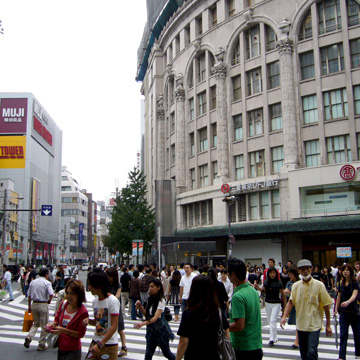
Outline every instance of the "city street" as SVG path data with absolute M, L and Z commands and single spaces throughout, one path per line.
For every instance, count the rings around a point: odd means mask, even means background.
M 32 342 L 29 349 L 24 348 L 23 344 L 27 333 L 22 333 L 22 325 L 24 312 L 28 307 L 21 292 L 19 283 L 13 283 L 13 288 L 15 297 L 15 301 L 9 303 L 7 294 L 6 299 L 0 302 L 0 327 L 1 359 L 11 360 L 24 359 L 35 360 L 56 359 L 57 354 L 57 350 L 48 350 L 44 352 L 39 352 L 36 350 L 40 331 L 38 331 L 37 336 Z M 263 340 L 264 360 L 277 359 L 299 359 L 299 351 L 291 349 L 295 336 L 294 326 L 287 325 L 285 330 L 281 330 L 278 322 L 278 328 L 279 340 L 273 348 L 268 347 L 269 335 L 269 328 L 267 324 L 265 310 L 262 310 L 263 332 Z M 123 359 L 139 360 L 144 358 L 146 342 L 145 341 L 145 328 L 137 330 L 133 328 L 134 321 L 130 320 L 130 316 L 125 315 L 125 329 L 127 341 L 128 356 Z M 319 348 L 319 359 L 325 360 L 338 358 L 338 353 L 335 344 L 335 335 L 331 338 L 326 338 L 322 332 Z M 93 333 L 93 328 L 90 326 L 85 336 L 82 340 L 83 347 L 82 351 L 85 358 Z M 91 317 L 93 317 L 91 301 L 93 297 L 88 291 L 86 306 Z M 354 346 L 351 334 L 351 339 L 348 344 L 348 358 L 354 357 Z M 50 319 L 53 319 L 55 303 L 55 298 L 50 306 Z M 171 345 L 171 349 L 175 354 L 178 342 L 177 336 Z M 157 350 L 153 360 L 164 359 L 160 350 Z M 176 335 L 179 324 L 172 321 L 170 325 Z M 79 279 L 83 281 L 86 279 L 87 272 L 80 272 Z

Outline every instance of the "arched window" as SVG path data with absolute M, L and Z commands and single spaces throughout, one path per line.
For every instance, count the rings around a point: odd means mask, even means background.
M 312 38 L 312 22 L 311 11 L 309 11 L 305 17 L 303 21 L 298 35 L 298 39 L 299 41 L 307 39 Z
M 265 24 L 266 36 L 266 51 L 270 51 L 275 49 L 276 45 L 277 37 L 274 31 L 270 26 L 266 25 Z
M 249 59 L 259 56 L 261 52 L 260 51 L 260 32 L 259 25 L 255 25 L 249 29 L 245 32 L 246 44 L 246 58 Z

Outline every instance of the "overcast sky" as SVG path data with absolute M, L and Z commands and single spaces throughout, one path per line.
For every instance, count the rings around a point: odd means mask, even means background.
M 120 188 L 126 185 L 128 172 L 136 165 L 136 154 L 140 147 L 140 91 L 141 83 L 136 83 L 137 52 L 146 20 L 146 0 L 60 0 L 0 0 L 0 17 L 5 34 L 0 35 L 0 92 L 31 92 L 54 120 L 63 132 L 63 151 L 62 164 L 66 166 L 82 187 L 93 193 L 95 201 L 103 199 L 115 190 L 115 183 L 118 178 Z

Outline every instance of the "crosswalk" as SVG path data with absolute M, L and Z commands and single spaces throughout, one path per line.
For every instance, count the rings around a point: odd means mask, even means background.
M 8 302 L 8 295 L 0 304 L 0 343 L 14 344 L 14 346 L 21 347 L 26 351 L 23 345 L 26 334 L 22 332 L 22 325 L 24 313 L 27 309 L 27 303 L 22 294 L 18 291 L 14 291 L 15 300 L 12 302 Z M 292 349 L 291 345 L 294 343 L 295 335 L 295 326 L 287 325 L 285 329 L 281 329 L 278 322 L 278 334 L 279 340 L 274 347 L 268 347 L 269 337 L 269 327 L 267 324 L 265 310 L 262 310 L 263 329 L 262 333 L 264 360 L 285 359 L 294 360 L 300 358 L 300 354 L 298 349 Z M 125 327 L 126 341 L 128 349 L 128 355 L 123 359 L 136 360 L 144 359 L 146 345 L 145 334 L 146 328 L 134 329 L 133 324 L 137 321 L 132 321 L 129 316 L 125 315 Z M 326 338 L 322 332 L 319 347 L 319 360 L 325 360 L 338 359 L 338 350 L 336 349 L 334 336 L 331 338 Z M 85 336 L 82 340 L 82 353 L 86 354 L 93 335 L 94 328 L 89 326 Z M 88 291 L 86 306 L 89 312 L 90 317 L 93 317 L 92 306 L 93 295 Z M 354 358 L 354 344 L 352 338 L 348 343 L 348 359 Z M 169 346 L 175 355 L 179 339 L 177 335 L 175 339 Z M 53 318 L 56 300 L 55 298 L 50 305 L 50 322 Z M 180 324 L 171 320 L 170 325 L 175 335 Z M 160 350 L 157 350 L 153 358 L 155 360 L 164 359 Z M 37 335 L 30 345 L 32 347 L 37 347 L 40 331 L 38 331 Z M 57 350 L 47 350 L 54 352 Z

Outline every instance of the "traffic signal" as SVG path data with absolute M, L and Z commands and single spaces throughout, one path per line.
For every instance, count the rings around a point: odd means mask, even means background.
M 229 244 L 234 245 L 235 245 L 235 236 L 233 234 L 229 234 L 228 236 L 228 240 Z
M 222 201 L 228 203 L 232 204 L 235 203 L 236 199 L 236 197 L 234 196 L 227 196 L 223 198 Z

